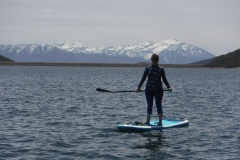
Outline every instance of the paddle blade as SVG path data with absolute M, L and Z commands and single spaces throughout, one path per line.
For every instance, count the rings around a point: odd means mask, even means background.
M 112 92 L 110 91 L 105 89 L 99 88 L 95 89 L 100 92 Z

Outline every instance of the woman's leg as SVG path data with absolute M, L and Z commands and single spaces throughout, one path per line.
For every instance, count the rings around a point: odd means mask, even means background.
M 159 90 L 155 92 L 155 101 L 157 109 L 159 120 L 159 121 L 158 125 L 161 126 L 162 124 L 162 114 L 163 116 L 162 103 L 161 105 L 163 96 L 163 90 Z
M 150 120 L 152 112 L 153 101 L 154 97 L 154 92 L 152 91 L 146 90 L 145 93 L 146 98 L 147 102 L 147 122 L 145 123 L 150 124 Z

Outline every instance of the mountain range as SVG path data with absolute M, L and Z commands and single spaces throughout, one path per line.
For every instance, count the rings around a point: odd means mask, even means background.
M 215 55 L 204 50 L 191 44 L 185 43 L 178 40 L 170 39 L 165 41 L 140 43 L 135 45 L 128 45 L 116 46 L 97 48 L 90 48 L 82 44 L 77 42 L 73 43 L 66 41 L 57 43 L 53 45 L 45 44 L 30 44 L 8 45 L 0 45 L 0 54 L 17 62 L 69 62 L 92 63 L 130 63 L 145 62 L 149 62 L 152 54 L 155 53 L 159 55 L 160 59 L 160 63 L 165 64 L 186 64 L 198 61 L 215 57 Z

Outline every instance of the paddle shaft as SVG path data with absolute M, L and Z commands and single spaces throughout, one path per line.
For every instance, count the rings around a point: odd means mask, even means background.
M 116 91 L 112 91 L 100 88 L 95 89 L 100 92 L 106 92 L 113 93 L 117 93 L 130 92 L 146 92 L 144 90 L 140 91 L 126 90 Z M 169 91 L 171 90 L 167 90 L 165 89 L 162 91 Z

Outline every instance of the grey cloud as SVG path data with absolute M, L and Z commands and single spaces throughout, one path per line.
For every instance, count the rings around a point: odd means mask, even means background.
M 119 1 L 113 0 L 44 0 L 38 1 L 20 0 L 0 0 L 0 43 L 6 44 L 15 43 L 54 43 L 65 40 L 74 41 L 78 41 L 92 47 L 97 47 L 114 45 L 131 44 L 147 41 L 160 41 L 172 38 L 178 39 L 198 46 L 218 55 L 239 48 L 240 34 L 239 30 L 240 26 L 239 18 L 240 16 L 240 1 L 236 0 L 203 0 L 199 1 L 187 0 L 177 0 L 165 1 L 153 0 L 149 1 L 145 0 L 123 0 Z

